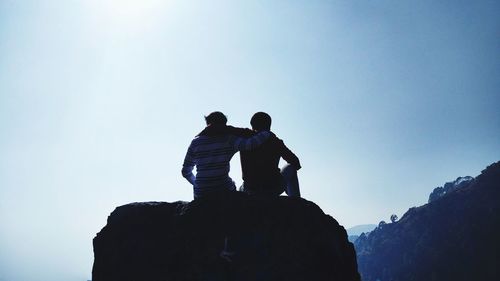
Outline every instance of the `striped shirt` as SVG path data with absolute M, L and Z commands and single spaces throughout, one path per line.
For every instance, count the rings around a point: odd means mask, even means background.
M 250 150 L 257 147 L 267 140 L 270 136 L 270 132 L 261 132 L 250 138 L 242 138 L 227 134 L 211 136 L 200 135 L 194 138 L 188 149 L 183 163 L 182 174 L 194 187 L 194 199 L 216 192 L 231 190 L 235 190 L 235 185 L 233 181 L 229 176 L 230 166 L 229 162 L 235 153 L 239 151 Z M 193 170 L 196 165 L 196 177 L 193 173 Z

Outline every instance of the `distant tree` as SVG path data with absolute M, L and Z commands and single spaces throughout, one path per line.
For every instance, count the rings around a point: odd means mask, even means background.
M 398 220 L 398 216 L 396 214 L 392 214 L 390 217 L 391 222 L 394 223 Z
M 379 222 L 378 227 L 384 227 L 382 226 L 386 225 L 386 222 L 382 220 L 383 221 Z
M 443 187 L 436 187 L 429 196 L 428 203 L 432 202 L 441 197 L 444 195 L 445 191 Z

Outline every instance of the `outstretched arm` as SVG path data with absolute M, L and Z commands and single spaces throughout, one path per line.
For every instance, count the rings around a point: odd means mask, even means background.
M 265 142 L 271 135 L 272 134 L 268 131 L 261 131 L 252 137 L 248 138 L 232 137 L 231 141 L 232 141 L 234 149 L 237 151 L 251 150 L 256 148 Z
M 194 156 L 191 146 L 190 145 L 187 152 L 184 160 L 183 167 L 181 172 L 183 177 L 187 179 L 187 181 L 191 183 L 193 185 L 195 185 L 195 177 L 192 171 L 193 171 L 195 165 Z
M 229 125 L 226 127 L 229 134 L 233 135 L 238 137 L 247 138 L 251 137 L 256 134 L 256 132 L 252 130 L 247 128 L 243 128 L 235 127 Z

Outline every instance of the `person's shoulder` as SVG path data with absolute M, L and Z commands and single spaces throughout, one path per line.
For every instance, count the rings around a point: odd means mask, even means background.
M 278 137 L 274 132 L 270 131 L 269 130 L 270 134 L 270 140 L 272 140 L 274 142 L 279 143 L 283 143 L 283 140 Z
M 199 144 L 199 143 L 207 140 L 212 138 L 212 137 L 204 135 L 198 135 L 196 136 L 192 139 L 191 144 L 194 145 Z
M 282 149 L 286 149 L 284 148 L 288 149 L 288 147 L 287 147 L 282 139 L 275 135 L 275 137 L 274 144 L 275 144 L 277 148 Z
M 190 145 L 193 146 L 197 144 L 200 140 L 202 137 L 203 136 L 198 135 L 194 137 L 191 141 Z

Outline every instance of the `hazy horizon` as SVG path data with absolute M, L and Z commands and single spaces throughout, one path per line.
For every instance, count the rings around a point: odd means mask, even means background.
M 314 202 L 347 228 L 362 224 L 375 224 L 395 213 L 400 217 L 410 207 L 425 204 L 432 189 L 460 176 L 477 176 L 487 165 L 500 160 L 500 51 L 500 3 L 496 1 L 290 1 L 230 1 L 126 0 L 20 1 L 0 0 L 0 281 L 77 281 L 90 279 L 93 259 L 92 240 L 115 207 L 132 202 L 192 200 L 192 188 L 179 172 L 189 142 L 204 126 L 203 116 L 215 110 L 225 112 L 231 125 L 248 127 L 250 118 L 256 111 L 267 111 L 273 118 L 272 129 L 300 159 L 303 167 L 298 174 L 303 197 Z M 241 185 L 239 157 L 231 161 L 231 178 Z

